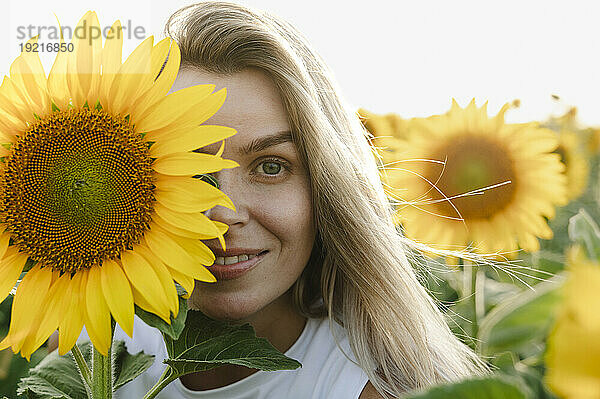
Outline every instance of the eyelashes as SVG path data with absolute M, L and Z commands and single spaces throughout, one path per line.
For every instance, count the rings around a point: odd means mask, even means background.
M 260 180 L 268 182 L 273 182 L 284 179 L 291 173 L 291 165 L 285 160 L 278 158 L 262 158 L 251 171 L 250 174 L 251 181 Z M 220 187 L 217 179 L 213 174 L 209 173 L 207 174 L 202 174 L 194 176 L 194 177 L 212 185 L 219 189 Z M 266 164 L 272 164 L 280 166 L 276 174 L 266 173 L 264 166 Z
M 280 179 L 287 176 L 290 172 L 290 166 L 288 162 L 278 158 L 264 158 L 260 160 L 260 161 L 252 171 L 251 174 L 254 178 L 262 179 L 267 181 L 271 180 Z M 268 164 L 272 164 L 280 166 L 276 174 L 267 173 L 264 166 L 262 166 Z

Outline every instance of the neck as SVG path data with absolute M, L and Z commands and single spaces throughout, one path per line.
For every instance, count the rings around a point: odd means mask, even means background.
M 244 319 L 236 321 L 236 324 L 250 323 L 255 330 L 257 337 L 265 338 L 278 350 L 284 354 L 297 340 L 301 334 L 307 319 L 293 310 L 290 291 L 259 311 Z M 225 365 L 210 370 L 186 375 L 180 378 L 184 386 L 191 390 L 206 390 L 219 388 L 234 383 L 258 371 L 258 370 L 235 365 Z

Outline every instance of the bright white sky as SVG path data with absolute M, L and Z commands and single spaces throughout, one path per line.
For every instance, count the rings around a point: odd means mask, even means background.
M 314 0 L 291 1 L 271 0 L 243 0 L 238 3 L 268 10 L 289 20 L 305 34 L 330 65 L 350 103 L 380 113 L 395 112 L 404 117 L 425 116 L 447 112 L 452 97 L 465 106 L 473 96 L 479 104 L 489 100 L 488 110 L 495 114 L 502 104 L 517 98 L 521 100 L 521 108 L 508 114 L 509 121 L 539 120 L 563 111 L 568 103 L 578 107 L 581 122 L 590 125 L 600 125 L 600 36 L 598 29 L 600 2 L 589 0 L 556 1 L 518 0 L 488 1 L 474 0 L 366 1 L 336 1 Z M 163 24 L 172 12 L 184 5 L 194 3 L 189 0 L 101 0 L 8 0 L 8 10 L 0 16 L 0 73 L 7 74 L 10 63 L 19 53 L 18 26 L 56 25 L 55 13 L 63 24 L 74 25 L 88 8 L 97 11 L 102 26 L 110 25 L 117 19 L 144 27 L 148 35 L 162 36 Z M 140 41 L 132 41 L 124 47 L 126 56 Z M 562 97 L 563 105 L 551 101 L 551 93 Z M 48 71 L 53 58 L 47 57 L 44 61 Z M 6 0 L 1 7 L 6 11 Z

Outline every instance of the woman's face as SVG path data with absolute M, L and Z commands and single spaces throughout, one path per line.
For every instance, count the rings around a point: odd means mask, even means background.
M 217 239 L 204 241 L 215 253 L 218 263 L 226 264 L 211 266 L 218 281 L 214 283 L 197 283 L 190 300 L 191 306 L 216 319 L 238 320 L 251 317 L 286 293 L 300 275 L 309 259 L 315 237 L 315 233 L 308 176 L 290 136 L 287 115 L 278 91 L 269 76 L 257 69 L 247 69 L 229 76 L 217 75 L 193 68 L 180 71 L 172 89 L 174 91 L 198 84 L 214 83 L 217 90 L 226 86 L 227 97 L 223 107 L 204 124 L 229 126 L 237 130 L 237 134 L 227 139 L 222 157 L 236 161 L 241 166 L 213 173 L 221 190 L 233 201 L 236 211 L 218 205 L 204 213 L 210 218 L 230 226 L 225 236 L 226 248 L 225 254 Z M 202 152 L 215 154 L 220 146 L 219 142 L 201 149 Z M 246 261 L 245 255 L 258 255 Z

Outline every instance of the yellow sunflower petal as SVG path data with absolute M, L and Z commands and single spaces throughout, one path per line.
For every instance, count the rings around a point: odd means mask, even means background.
M 218 235 L 218 231 L 210 219 L 201 213 L 182 213 L 173 211 L 158 203 L 156 203 L 154 210 L 159 216 L 168 222 L 180 228 L 199 233 L 202 232 L 212 235 L 215 237 Z
M 60 34 L 60 44 L 61 48 L 64 48 L 64 51 L 58 51 L 48 77 L 47 86 L 51 101 L 54 102 L 57 107 L 62 110 L 67 108 L 70 100 L 70 95 L 67 80 L 67 72 L 69 56 L 70 53 L 66 50 L 66 45 L 60 24 L 58 22 Z
M 4 300 L 10 291 L 15 285 L 23 269 L 28 258 L 27 256 L 21 253 L 15 253 L 0 260 L 0 276 L 3 276 L 0 280 L 0 296 L 1 300 Z M 6 232 L 2 237 L 9 234 Z
M 113 113 L 124 115 L 128 114 L 132 105 L 139 96 L 149 88 L 153 81 L 153 77 L 150 70 L 150 61 L 153 42 L 153 35 L 143 41 L 129 56 L 119 69 L 118 73 L 113 79 L 109 93 L 109 98 L 107 104 L 103 105 Z
M 102 289 L 107 304 L 116 322 L 118 323 L 128 336 L 132 337 L 134 320 L 134 305 L 133 296 L 130 283 L 122 268 L 114 260 L 106 259 L 100 269 Z
M 99 22 L 95 12 L 89 11 L 80 19 L 75 30 L 79 33 L 74 36 L 72 41 L 74 48 L 72 55 L 68 61 L 68 78 L 73 104 L 77 107 L 82 107 L 87 101 L 90 107 L 93 107 L 97 101 L 100 78 L 100 71 L 102 47 L 101 31 Z
M 21 122 L 29 120 L 30 116 L 28 115 L 25 107 L 19 105 L 16 100 L 14 92 L 12 92 L 12 84 L 9 78 L 5 76 L 3 79 L 2 85 L 0 87 L 0 108 L 4 113 L 4 117 L 8 116 L 15 121 L 19 121 Z
M 195 285 L 195 281 L 193 277 L 187 275 L 167 266 L 167 268 L 175 281 L 181 285 L 185 289 L 186 293 L 183 297 L 185 299 L 189 298 L 193 290 Z
M 223 104 L 226 98 L 226 88 L 224 88 L 203 99 L 192 108 L 189 109 L 176 119 L 164 127 L 153 126 L 153 129 L 148 129 L 148 131 L 152 130 L 156 130 L 156 132 L 152 132 L 157 136 L 163 135 L 168 131 L 190 128 L 200 125 L 206 121 L 216 113 Z M 178 91 L 170 95 L 170 96 L 179 92 Z
M 152 252 L 168 266 L 198 280 L 203 281 L 212 282 L 216 281 L 213 275 L 204 267 L 200 264 L 168 234 L 160 231 L 154 231 L 150 230 L 144 236 L 145 241 Z
M 157 314 L 168 321 L 170 312 L 169 306 L 169 302 L 165 293 L 161 290 L 156 288 L 161 287 L 160 280 L 153 268 L 143 256 L 136 252 L 132 251 L 124 251 L 121 255 L 121 259 L 125 273 L 134 288 L 144 297 L 146 301 L 153 304 L 155 308 L 160 312 Z
M 197 179 L 174 177 L 167 179 L 160 175 L 157 176 L 155 196 L 157 201 L 166 207 L 174 211 L 185 213 L 203 212 L 218 205 L 231 209 L 235 211 L 235 206 L 229 197 L 221 191 L 212 185 L 204 181 Z
M 14 353 L 18 352 L 21 348 L 23 343 L 33 326 L 32 325 L 37 315 L 41 310 L 44 299 L 48 291 L 52 277 L 52 272 L 50 268 L 41 268 L 37 264 L 27 273 L 19 285 L 15 296 L 13 302 L 11 314 L 11 320 L 9 332 L 13 339 L 12 346 Z
M 133 120 L 139 120 L 141 116 L 145 114 L 147 110 L 153 106 L 164 97 L 172 86 L 178 72 L 180 64 L 180 52 L 179 48 L 175 42 L 171 40 L 170 43 L 171 46 L 167 60 L 162 71 L 154 83 L 151 89 L 147 92 L 145 96 L 141 97 L 134 106 L 131 113 Z
M 84 293 L 85 299 L 84 320 L 90 336 L 91 341 L 96 349 L 104 356 L 108 356 L 108 351 L 112 342 L 110 310 L 104 298 L 101 280 L 101 274 L 100 267 L 95 266 L 88 269 L 87 285 Z
M 24 51 L 20 55 L 13 63 L 10 68 L 10 75 L 13 82 L 21 91 L 21 92 L 27 96 L 28 102 L 33 111 L 40 117 L 46 116 L 51 110 L 50 104 L 46 88 L 46 76 L 37 52 L 31 51 Z M 37 36 L 28 41 L 26 45 L 32 45 L 37 44 Z
M 118 19 L 111 27 L 106 36 L 105 44 L 102 53 L 101 61 L 102 65 L 102 74 L 99 91 L 99 102 L 108 109 L 110 89 L 113 81 L 121 66 L 122 60 L 123 33 L 121 24 Z
M 156 302 L 151 302 L 146 299 L 139 291 L 132 287 L 133 297 L 135 302 L 137 306 L 146 311 L 155 314 L 167 323 L 170 323 L 170 314 L 166 312 L 158 306 Z
M 179 119 L 183 114 L 191 109 L 197 110 L 202 109 L 212 101 L 214 95 L 210 96 L 216 85 L 212 84 L 198 85 L 182 89 L 170 94 L 158 103 L 148 110 L 135 121 L 138 131 L 143 132 L 147 132 L 159 129 L 168 125 Z
M 60 305 L 62 301 L 62 297 L 70 281 L 70 275 L 64 274 L 56 279 L 52 284 L 44 301 L 44 309 L 42 312 L 43 316 L 37 326 L 37 331 L 29 335 L 34 339 L 29 340 L 24 343 L 22 351 L 25 356 L 32 353 L 40 347 L 58 327 L 63 315 L 60 312 Z
M 192 239 L 181 237 L 172 236 L 173 240 L 180 246 L 184 249 L 193 257 L 200 263 L 204 265 L 211 265 L 215 262 L 215 257 L 211 250 L 203 243 L 199 240 Z
M 186 128 L 161 137 L 154 143 L 150 149 L 150 156 L 157 158 L 174 153 L 191 151 L 225 139 L 236 134 L 236 130 L 232 128 L 221 126 L 205 125 L 201 125 L 191 128 Z M 151 140 L 151 135 L 147 140 Z
M 85 295 L 85 286 L 87 274 L 83 272 L 77 272 L 68 283 L 61 306 L 61 312 L 65 315 L 59 323 L 59 355 L 63 355 L 70 351 L 82 331 L 84 323 L 84 318 L 82 306 L 84 303 L 81 296 Z
M 153 167 L 155 171 L 164 175 L 175 176 L 186 176 L 190 177 L 199 174 L 215 172 L 227 168 L 232 168 L 240 165 L 233 160 L 225 159 L 208 154 L 202 153 L 174 153 L 158 159 L 154 162 Z
M 139 252 L 153 268 L 161 283 L 162 290 L 165 294 L 169 303 L 169 307 L 174 317 L 177 317 L 179 306 L 179 302 L 177 293 L 172 276 L 167 268 L 162 261 L 155 256 L 148 248 L 143 245 L 140 245 L 135 248 L 136 252 Z

